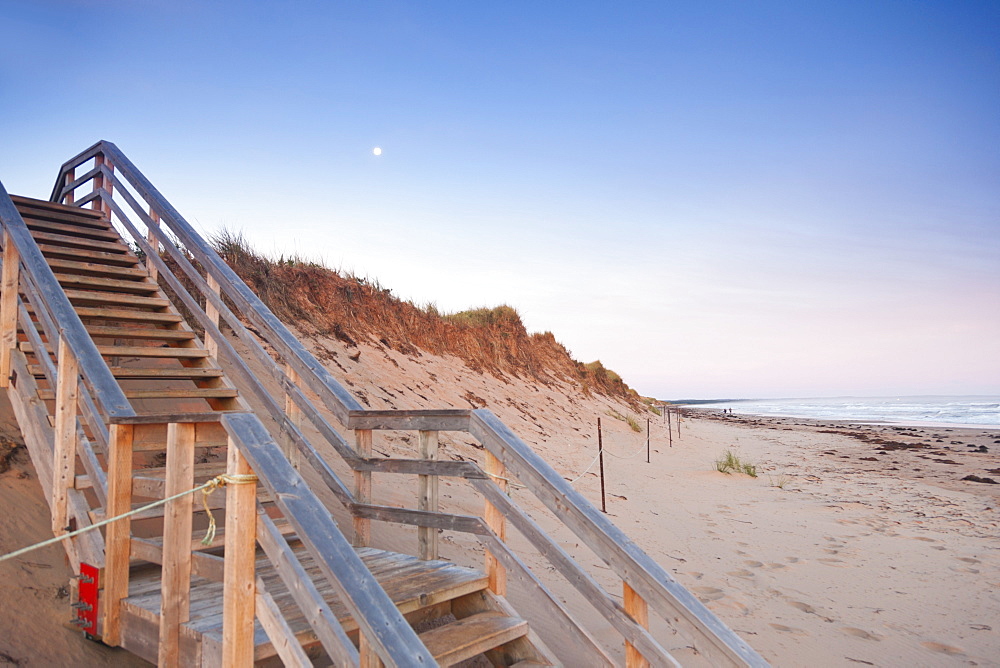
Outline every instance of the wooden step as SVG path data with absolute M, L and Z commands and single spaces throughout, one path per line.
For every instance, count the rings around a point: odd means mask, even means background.
M 104 252 L 39 243 L 39 249 L 46 258 L 53 257 L 65 258 L 79 261 L 84 260 L 95 263 L 102 263 L 123 266 L 134 266 L 142 263 L 134 254 Z
M 144 279 L 149 275 L 144 268 L 134 268 L 105 264 L 75 261 L 56 258 L 50 258 L 47 262 L 53 271 L 65 274 L 69 273 L 95 275 L 108 278 L 117 277 L 133 277 L 139 279 Z
M 96 277 L 73 274 L 60 274 L 55 275 L 59 283 L 65 288 L 88 288 L 140 294 L 153 294 L 159 292 L 159 285 L 143 280 L 124 280 L 100 277 Z
M 421 561 L 415 557 L 369 548 L 355 548 L 359 556 L 404 615 L 416 612 L 486 588 L 488 582 L 486 574 L 442 560 Z M 222 642 L 222 583 L 200 580 L 192 587 L 189 620 L 183 627 L 195 637 L 204 635 L 215 644 Z M 317 638 L 272 564 L 262 555 L 257 560 L 256 569 L 296 637 L 304 644 L 315 643 Z M 161 601 L 160 572 L 156 570 L 133 571 L 129 587 L 129 596 L 123 603 L 123 614 L 135 619 L 159 620 Z M 354 633 L 359 627 L 303 545 L 293 545 L 292 549 L 347 633 Z M 275 654 L 275 650 L 258 622 L 255 626 L 256 660 L 262 660 Z M 125 637 L 125 648 L 143 656 L 141 647 L 133 651 Z M 156 661 L 154 636 L 152 660 Z
M 147 308 L 167 308 L 172 304 L 168 299 L 156 297 L 144 297 L 111 292 L 93 291 L 66 289 L 65 294 L 72 304 L 105 304 L 124 305 Z
M 75 310 L 81 319 L 97 319 L 111 321 L 129 321 L 151 323 L 178 323 L 183 321 L 183 317 L 176 313 L 165 312 L 165 313 L 139 310 L 100 308 L 96 307 L 77 307 Z
M 97 348 L 101 355 L 107 357 L 131 357 L 164 358 L 194 359 L 210 357 L 208 351 L 201 348 L 190 348 L 143 346 L 118 346 L 98 345 Z M 34 346 L 30 343 L 21 343 L 18 348 L 26 353 L 35 353 Z
M 222 370 L 216 368 L 188 367 L 166 368 L 159 367 L 151 368 L 109 367 L 114 378 L 124 379 L 171 380 L 179 379 L 194 380 L 202 380 L 220 377 L 224 375 Z M 37 377 L 41 377 L 43 373 L 40 365 L 28 365 L 29 372 Z
M 32 236 L 38 244 L 45 244 L 111 253 L 119 253 L 123 254 L 130 253 L 130 249 L 121 241 L 113 242 L 90 240 L 71 235 L 33 231 Z
M 449 666 L 482 654 L 526 635 L 528 631 L 528 625 L 524 620 L 490 611 L 477 613 L 446 625 L 435 628 L 420 634 L 420 638 L 441 666 Z
M 15 195 L 9 195 L 23 217 L 45 218 L 51 220 L 69 220 L 96 227 L 110 228 L 110 224 L 102 211 L 61 204 Z
M 32 230 L 64 235 L 99 241 L 120 241 L 122 237 L 116 232 L 110 229 L 78 225 L 68 222 L 55 222 L 28 216 L 22 215 L 27 227 Z
M 123 391 L 127 399 L 194 399 L 198 398 L 206 399 L 234 398 L 240 395 L 236 389 L 223 387 L 215 388 L 194 388 L 157 390 L 149 389 L 124 389 Z M 39 398 L 45 400 L 55 400 L 55 391 L 50 389 L 40 389 L 38 393 Z
M 187 330 L 174 330 L 151 328 L 115 327 L 107 326 L 85 325 L 92 338 L 101 338 L 134 339 L 183 341 L 196 339 L 195 333 Z

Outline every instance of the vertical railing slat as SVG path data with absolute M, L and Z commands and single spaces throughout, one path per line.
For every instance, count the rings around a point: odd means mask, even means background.
M 189 620 L 193 496 L 189 494 L 166 503 L 164 514 L 164 524 L 161 587 L 162 588 L 158 662 L 159 666 L 176 666 L 179 659 L 180 635 L 180 625 Z M 195 424 L 190 423 L 169 423 L 167 427 L 165 497 L 176 495 L 194 487 Z
M 439 508 L 438 481 L 438 475 L 418 475 L 418 509 L 424 511 L 437 512 Z M 418 527 L 418 557 L 423 560 L 438 559 L 438 530 L 434 527 Z M 439 433 L 435 431 L 419 431 L 419 440 L 420 458 L 427 460 L 438 460 L 438 445 Z
M 649 626 L 648 617 L 648 606 L 645 600 L 629 586 L 627 582 L 623 582 L 623 606 L 626 612 L 634 621 L 647 630 Z M 627 640 L 625 644 L 626 656 L 626 668 L 649 668 L 650 662 Z
M 252 666 L 254 657 L 255 582 L 256 538 L 256 483 L 228 484 L 226 490 L 225 558 L 224 569 L 223 638 L 223 665 L 229 668 L 242 668 Z M 250 466 L 230 437 L 228 446 L 227 475 L 244 475 L 253 473 Z
M 485 557 L 485 569 L 488 577 L 489 589 L 497 595 L 505 596 L 507 587 L 507 577 L 506 570 L 492 553 L 487 551 Z M 487 452 L 485 456 L 484 472 L 490 475 L 496 485 L 504 492 L 508 491 L 507 471 L 501 461 L 491 453 Z M 484 520 L 489 527 L 502 541 L 506 541 L 506 521 L 502 512 L 492 504 L 486 501 L 484 511 Z
M 78 362 L 65 337 L 61 337 L 59 342 L 55 416 L 55 432 L 52 473 L 53 480 L 51 506 L 52 528 L 54 535 L 66 533 L 68 522 L 67 498 L 68 490 L 74 485 L 76 456 L 77 420 L 77 407 L 79 372 Z M 48 355 L 47 351 L 43 349 L 35 351 L 37 356 Z
M 3 236 L 3 257 L 2 278 L 0 278 L 0 387 L 8 388 L 11 365 L 11 351 L 17 346 L 17 303 L 19 279 L 19 269 L 20 261 L 19 254 L 9 233 L 5 228 Z
M 104 609 L 102 641 L 106 644 L 117 647 L 121 642 L 121 600 L 128 596 L 129 580 L 130 538 L 131 518 L 123 518 L 112 523 L 107 527 L 106 542 L 106 564 L 103 603 Z M 108 457 L 108 501 L 105 516 L 113 517 L 131 510 L 132 488 L 132 456 L 133 426 L 129 424 L 112 424 L 110 430 L 110 439 Z
M 354 471 L 355 484 L 354 495 L 356 504 L 370 504 L 372 499 L 372 477 L 370 471 Z M 371 524 L 369 519 L 354 516 L 353 520 L 354 538 L 353 543 L 355 547 L 368 547 L 371 543 Z M 373 439 L 373 432 L 369 429 L 359 429 L 355 432 L 355 447 L 357 454 L 361 457 L 368 458 L 372 457 Z

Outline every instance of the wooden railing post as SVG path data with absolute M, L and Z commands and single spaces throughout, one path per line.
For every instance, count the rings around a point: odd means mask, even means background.
M 372 479 L 370 471 L 354 471 L 355 484 L 354 489 L 355 502 L 361 504 L 370 504 L 372 499 Z M 353 521 L 354 534 L 352 543 L 356 547 L 368 547 L 371 543 L 371 527 L 369 519 L 354 516 Z M 373 432 L 369 429 L 356 429 L 355 434 L 355 448 L 358 455 L 369 459 L 372 455 L 373 441 Z
M 2 278 L 0 278 L 0 387 L 5 388 L 9 386 L 11 369 L 11 353 L 17 344 L 17 306 L 20 256 L 8 231 L 4 229 L 3 242 L 3 257 Z
M 490 590 L 503 597 L 506 593 L 507 583 L 506 570 L 500 563 L 493 554 L 487 550 L 485 560 L 485 566 Z M 491 453 L 486 451 L 484 471 L 491 477 L 493 482 L 506 494 L 508 490 L 507 472 L 502 462 Z M 489 527 L 502 541 L 506 541 L 506 521 L 503 513 L 491 503 L 485 502 L 484 519 Z
M 165 507 L 163 541 L 158 666 L 177 666 L 179 657 L 180 626 L 189 620 L 193 496 L 189 494 L 168 502 Z M 165 496 L 169 497 L 194 488 L 194 477 L 195 425 L 190 423 L 169 423 L 167 427 Z
M 69 185 L 75 178 L 75 168 L 69 168 L 66 173 L 63 180 L 64 187 Z M 75 200 L 75 194 L 73 190 L 66 192 L 61 201 L 66 204 L 73 204 Z
M 438 481 L 438 475 L 418 475 L 418 509 L 424 511 L 437 512 L 439 508 Z M 418 527 L 418 554 L 420 559 L 425 560 L 438 559 L 438 530 L 434 527 Z M 421 459 L 436 461 L 438 457 L 438 443 L 439 431 L 419 431 L 419 446 Z
M 79 367 L 78 362 L 65 337 L 59 337 L 55 417 L 55 431 L 52 472 L 51 506 L 52 528 L 54 534 L 59 535 L 68 531 L 68 491 L 74 485 L 77 436 L 77 405 L 79 381 Z M 46 354 L 43 350 L 38 355 Z
M 110 219 L 112 211 L 110 202 L 102 201 L 102 209 L 106 216 Z M 113 181 L 109 178 L 104 181 L 105 188 L 110 196 L 113 196 Z M 108 170 L 113 174 L 114 166 L 106 157 L 104 163 Z
M 648 607 L 645 600 L 629 586 L 627 582 L 623 582 L 623 605 L 626 613 L 637 623 L 648 630 Z M 625 644 L 626 656 L 626 668 L 649 668 L 650 662 L 627 640 Z
M 146 260 L 146 268 L 151 279 L 154 283 L 158 281 L 158 270 L 154 262 Z M 147 240 L 150 245 L 155 251 L 159 249 L 159 242 L 155 234 L 151 229 L 147 229 Z M 152 226 L 159 226 L 160 222 L 159 214 L 151 207 L 149 209 L 149 216 Z
M 217 327 L 219 326 L 219 311 L 211 301 L 206 298 L 205 312 L 211 322 Z M 219 345 L 217 341 L 206 332 L 205 335 L 205 348 L 213 358 L 217 358 Z M 206 278 L 209 289 L 217 295 L 220 294 L 220 286 L 217 280 L 209 273 Z
M 98 172 L 92 180 L 93 187 L 93 191 L 96 192 L 104 187 L 104 173 Z M 104 203 L 98 198 L 91 201 L 91 209 L 104 211 Z M 95 157 L 95 167 L 101 167 L 104 163 L 104 158 L 103 154 L 97 154 Z
M 130 518 L 123 518 L 108 525 L 106 536 L 106 563 L 104 580 L 103 613 L 103 642 L 111 646 L 119 646 L 121 639 L 121 623 L 120 618 L 121 600 L 128 595 L 130 550 Z M 108 498 L 105 515 L 110 518 L 131 510 L 132 489 L 133 426 L 128 424 L 111 424 L 108 457 Z
M 301 430 L 303 423 L 303 414 L 299 406 L 287 392 L 285 398 L 285 412 L 291 422 Z M 301 455 L 295 442 L 291 437 L 287 437 L 282 444 L 286 456 L 289 461 L 296 470 L 300 469 Z M 299 376 L 289 364 L 285 363 L 285 372 L 290 382 L 294 385 L 299 386 L 301 380 Z
M 252 666 L 254 658 L 254 647 L 256 532 L 256 483 L 231 484 L 226 487 L 226 508 L 223 621 L 223 665 L 229 668 L 242 668 Z M 240 451 L 231 437 L 228 444 L 227 475 L 244 475 L 253 473 L 248 463 Z

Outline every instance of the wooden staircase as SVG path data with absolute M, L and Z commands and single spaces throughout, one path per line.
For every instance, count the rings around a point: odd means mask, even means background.
M 53 533 L 61 538 L 77 578 L 72 582 L 74 623 L 90 637 L 165 666 L 271 665 L 404 666 L 454 665 L 470 659 L 495 666 L 667 666 L 690 665 L 764 666 L 768 664 L 488 410 L 370 410 L 361 405 L 274 315 L 114 144 L 101 141 L 62 165 L 50 201 L 9 196 L 0 184 L 3 263 L 0 278 L 0 386 L 6 389 L 51 511 Z M 380 504 L 373 494 L 373 477 L 416 479 L 415 507 Z M 482 445 L 480 462 L 442 460 L 438 452 L 439 432 L 460 432 Z M 409 458 L 375 456 L 372 439 L 382 430 L 417 432 L 417 448 Z M 410 554 L 373 544 L 372 523 L 416 527 L 416 545 Z M 482 500 L 478 509 L 442 507 L 437 482 L 444 475 Z M 559 542 L 507 492 L 511 480 L 558 526 Z M 567 534 L 604 563 L 599 568 L 564 547 Z M 478 550 L 481 568 L 468 568 L 468 550 Z M 439 545 L 439 532 L 463 539 Z M 592 608 L 590 618 L 565 601 Z
M 102 212 L 11 196 L 57 280 L 138 415 L 186 414 L 207 411 L 247 411 L 246 405 L 205 346 Z M 554 665 L 527 639 L 529 626 L 489 590 L 486 574 L 441 560 L 428 560 L 372 548 L 358 548 L 358 556 L 405 617 L 423 625 L 439 624 L 419 635 L 440 665 L 451 665 L 486 653 L 495 665 L 512 665 L 530 658 L 532 665 Z M 217 576 L 192 578 L 188 620 L 182 625 L 177 660 L 180 665 L 223 665 L 223 617 L 222 548 L 225 534 L 223 527 L 207 546 L 192 536 L 191 549 L 202 553 L 199 563 Z M 127 597 L 122 604 L 122 647 L 154 663 L 160 658 L 159 633 L 162 606 L 162 535 L 132 539 L 133 557 Z M 266 556 L 259 549 L 254 570 L 298 644 L 307 648 L 318 645 L 318 636 Z M 288 546 L 345 631 L 357 641 L 358 625 L 315 565 L 287 522 L 278 520 Z M 45 350 L 38 349 L 22 332 L 18 345 L 38 386 L 36 396 L 47 404 L 54 425 L 56 388 L 49 387 L 39 358 L 46 356 L 54 364 L 57 355 L 40 331 Z M 225 439 L 219 434 L 202 439 L 200 447 L 215 450 L 193 469 L 196 484 L 224 472 Z M 147 498 L 164 498 L 167 468 L 145 466 L 132 473 L 134 494 Z M 278 655 L 275 645 L 258 621 L 254 629 L 254 660 L 259 661 Z M 163 520 L 163 506 L 140 514 L 140 520 Z M 263 490 L 257 497 L 262 509 L 272 513 L 276 510 Z M 93 522 L 106 518 L 103 507 L 90 512 Z M 93 480 L 79 480 L 78 489 L 92 488 Z M 220 503 L 208 505 L 218 511 Z

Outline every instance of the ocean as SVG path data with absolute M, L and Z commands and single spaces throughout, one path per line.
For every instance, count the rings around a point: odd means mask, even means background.
M 850 397 L 781 399 L 744 400 L 702 404 L 707 408 L 718 409 L 731 409 L 734 414 L 795 417 L 825 420 L 842 420 L 864 422 L 881 422 L 912 425 L 947 425 L 994 428 L 1000 428 L 1000 396 L 988 395 L 967 396 Z

